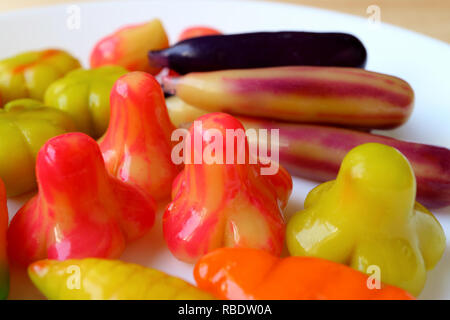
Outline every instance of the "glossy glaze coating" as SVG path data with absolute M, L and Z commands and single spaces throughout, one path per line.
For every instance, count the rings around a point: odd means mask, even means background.
M 167 49 L 150 51 L 148 56 L 150 64 L 155 67 L 168 67 L 181 74 L 192 72 L 198 72 L 233 69 L 260 68 L 280 66 L 294 66 L 303 65 L 326 66 L 355 67 L 365 67 L 367 53 L 360 40 L 350 34 L 338 33 L 285 32 L 258 32 L 251 33 L 224 35 L 216 35 L 188 39 L 178 43 Z
M 141 24 L 126 26 L 103 38 L 95 45 L 91 53 L 90 60 L 90 64 L 91 68 L 95 68 L 106 65 L 118 65 L 123 67 L 130 71 L 144 71 L 153 74 L 157 74 L 161 68 L 153 68 L 148 64 L 147 53 L 150 50 L 157 50 L 167 48 L 169 44 L 167 36 L 163 26 L 159 19 L 152 20 Z
M 261 250 L 246 248 L 223 248 L 210 253 L 201 258 L 194 268 L 194 276 L 198 287 L 213 294 L 221 299 L 280 300 L 337 300 L 352 299 L 365 300 L 414 299 L 406 291 L 392 286 L 382 285 L 380 289 L 368 289 L 368 276 L 343 265 L 322 259 L 307 257 L 297 257 L 279 258 Z
M 198 118 L 203 130 L 196 132 L 197 128 L 191 125 L 190 134 L 194 141 L 197 134 L 200 138 L 200 144 L 191 143 L 189 152 L 185 154 L 185 168 L 174 182 L 172 200 L 164 213 L 163 224 L 164 236 L 171 252 L 182 261 L 193 262 L 211 250 L 221 247 L 253 247 L 267 250 L 276 255 L 280 254 L 283 246 L 285 227 L 283 212 L 292 189 L 292 180 L 289 174 L 280 166 L 276 175 L 261 175 L 261 164 L 250 164 L 248 143 L 234 144 L 234 158 L 232 163 L 208 163 L 204 161 L 199 164 L 194 164 L 196 151 L 201 156 L 206 148 L 212 148 L 213 140 L 206 133 L 211 128 L 223 135 L 223 154 L 226 154 L 227 142 L 226 129 L 243 130 L 242 124 L 230 115 L 219 113 L 213 113 Z M 245 162 L 238 165 L 237 157 L 245 152 Z
M 48 139 L 63 133 L 75 131 L 75 125 L 70 116 L 63 112 L 55 109 L 44 106 L 42 102 L 30 99 L 19 99 L 8 102 L 0 112 L 0 178 L 4 181 L 8 196 L 15 196 L 32 190 L 36 187 L 35 166 L 36 155 L 41 147 Z
M 8 217 L 8 213 L 6 191 L 3 183 L 0 178 L 0 300 L 6 299 L 8 295 L 9 287 L 9 268 L 7 254 L 7 239 Z
M 50 85 L 45 94 L 45 105 L 59 109 L 68 113 L 74 120 L 78 131 L 85 133 L 96 139 L 100 137 L 106 130 L 108 126 L 110 114 L 110 104 L 109 102 L 110 92 L 115 82 L 118 78 L 126 73 L 125 69 L 119 66 L 106 66 L 88 70 L 84 69 L 76 70 L 68 74 L 63 78 L 56 81 Z
M 395 148 L 375 143 L 361 145 L 351 150 L 344 158 L 336 180 L 319 185 L 308 194 L 304 205 L 305 209 L 295 214 L 289 221 L 286 233 L 287 244 L 290 254 L 298 256 L 311 256 L 323 258 L 348 265 L 362 272 L 368 272 L 370 266 L 376 266 L 380 269 L 381 280 L 385 283 L 400 287 L 415 295 L 419 294 L 425 283 L 427 270 L 432 269 L 440 259 L 445 249 L 445 235 L 441 226 L 434 216 L 423 206 L 415 202 L 416 187 L 414 175 L 408 160 Z
M 308 179 L 322 182 L 335 179 L 339 170 L 340 165 L 347 152 L 361 144 L 373 142 L 384 144 L 394 147 L 404 154 L 410 162 L 416 177 L 417 185 L 417 200 L 429 208 L 438 208 L 450 205 L 450 150 L 446 148 L 404 141 L 378 135 L 348 129 L 315 125 L 299 124 L 292 124 L 258 118 L 244 117 L 237 117 L 247 129 L 279 129 L 279 151 L 280 163 L 293 175 Z M 176 96 L 166 99 L 169 115 L 173 123 L 177 126 L 185 126 L 200 116 L 209 112 L 187 104 Z M 249 140 L 250 146 L 256 142 Z
M 142 236 L 153 226 L 155 211 L 154 200 L 137 188 L 122 182 L 107 173 L 99 148 L 95 140 L 82 133 L 69 133 L 50 139 L 39 151 L 36 164 L 36 170 L 39 192 L 20 209 L 12 220 L 8 232 L 8 253 L 12 262 L 25 266 L 34 261 L 47 258 L 60 260 L 90 257 L 115 258 L 119 257 L 127 243 Z
M 9 58 L 4 59 L 0 61 L 0 95 L 1 99 L 0 106 L 14 99 L 29 98 L 40 100 L 43 99 L 45 91 L 50 84 L 70 71 L 80 67 L 78 60 L 65 51 L 54 49 L 48 49 L 40 51 L 33 51 L 25 52 Z
M 28 269 L 28 273 L 33 283 L 48 299 L 57 300 L 205 300 L 214 299 L 211 295 L 196 288 L 185 281 L 154 269 L 144 267 L 136 264 L 126 263 L 117 260 L 97 259 L 84 259 L 80 260 L 68 260 L 61 262 L 53 260 L 43 260 L 31 264 Z
M 193 73 L 177 78 L 165 78 L 163 84 L 164 90 L 174 93 L 187 103 L 210 112 L 221 112 L 283 120 L 292 122 L 330 124 L 366 128 L 392 128 L 403 124 L 409 117 L 412 111 L 414 96 L 413 90 L 407 82 L 395 77 L 354 68 L 310 67 L 280 67 L 270 68 Z
M 180 165 L 175 165 L 171 158 L 171 150 L 177 142 L 171 142 L 171 133 L 175 128 L 169 119 L 163 93 L 157 81 L 149 74 L 142 72 L 132 72 L 121 77 L 115 84 L 111 93 L 111 117 L 108 129 L 100 143 L 101 148 L 107 169 L 112 175 L 125 182 L 139 186 L 157 200 L 161 200 L 170 197 L 172 182 L 181 169 Z

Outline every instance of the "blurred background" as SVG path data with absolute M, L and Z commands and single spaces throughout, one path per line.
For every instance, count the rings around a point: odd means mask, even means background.
M 328 9 L 367 17 L 374 13 L 374 9 L 379 8 L 381 21 L 389 23 L 422 33 L 441 40 L 450 43 L 450 0 L 265 0 L 267 1 L 282 2 L 306 5 Z M 0 12 L 4 12 L 10 10 L 47 5 L 81 2 L 89 2 L 93 0 L 0 0 Z M 109 1 L 107 0 L 94 0 L 96 1 Z M 126 0 L 117 0 L 120 1 L 128 1 Z

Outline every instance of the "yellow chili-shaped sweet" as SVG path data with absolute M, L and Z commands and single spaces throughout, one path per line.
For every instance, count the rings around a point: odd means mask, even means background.
M 45 91 L 50 84 L 70 71 L 80 67 L 80 62 L 65 51 L 54 49 L 48 49 L 41 51 L 33 51 L 25 52 L 15 56 L 4 59 L 0 61 L 0 94 L 2 102 L 1 105 L 15 99 L 26 98 L 31 98 L 39 100 L 43 98 Z
M 109 98 L 111 89 L 118 78 L 127 72 L 125 69 L 119 66 L 106 66 L 88 70 L 82 69 L 76 70 L 68 74 L 63 78 L 56 81 L 48 88 L 45 94 L 45 103 L 50 106 L 65 111 L 71 115 L 74 120 L 78 130 L 95 138 L 99 138 L 106 130 L 109 122 L 110 108 Z
M 73 300 L 157 300 L 205 300 L 214 299 L 211 295 L 178 278 L 166 274 L 157 270 L 117 260 L 87 258 L 82 260 L 68 260 L 61 262 L 53 260 L 41 260 L 30 265 L 28 269 L 29 276 L 37 288 L 49 299 Z
M 307 196 L 303 210 L 295 214 L 290 220 L 287 227 L 287 243 L 290 254 L 297 256 L 311 256 L 323 258 L 348 265 L 362 272 L 369 273 L 378 272 L 382 282 L 402 288 L 415 295 L 420 293 L 425 283 L 427 270 L 432 269 L 440 259 L 445 249 L 445 235 L 441 226 L 432 213 L 415 201 L 416 187 L 415 177 L 408 161 L 399 151 L 392 147 L 376 143 L 367 143 L 353 149 L 345 156 L 336 180 L 324 183 L 312 190 Z
M 35 161 L 37 153 L 43 144 L 49 139 L 60 134 L 75 131 L 75 125 L 70 116 L 59 110 L 47 107 L 37 100 L 27 99 L 19 99 L 10 102 L 4 106 L 4 109 L 0 109 L 0 178 L 4 181 L 8 196 L 14 196 L 25 192 L 30 191 L 36 187 L 35 168 Z

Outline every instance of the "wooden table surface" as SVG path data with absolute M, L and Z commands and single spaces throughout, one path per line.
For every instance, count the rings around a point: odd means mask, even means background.
M 269 0 L 267 1 L 283 2 L 307 5 L 339 11 L 361 16 L 368 17 L 367 8 L 372 5 L 377 5 L 380 9 L 380 16 L 382 21 L 397 25 L 408 29 L 413 30 L 450 43 L 450 0 Z M 86 2 L 90 0 L 0 0 L 0 11 L 5 11 L 28 7 L 43 5 L 79 2 Z

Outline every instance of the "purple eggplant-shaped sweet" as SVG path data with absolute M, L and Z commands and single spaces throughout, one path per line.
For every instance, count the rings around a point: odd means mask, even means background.
M 199 72 L 232 69 L 258 68 L 280 66 L 296 66 L 301 65 L 318 66 L 365 67 L 367 54 L 364 46 L 359 39 L 352 35 L 344 33 L 283 32 L 260 32 L 256 33 L 250 33 L 226 35 L 216 35 L 193 38 L 182 41 L 164 50 L 150 51 L 148 55 L 151 67 L 167 67 L 181 74 L 192 72 Z

